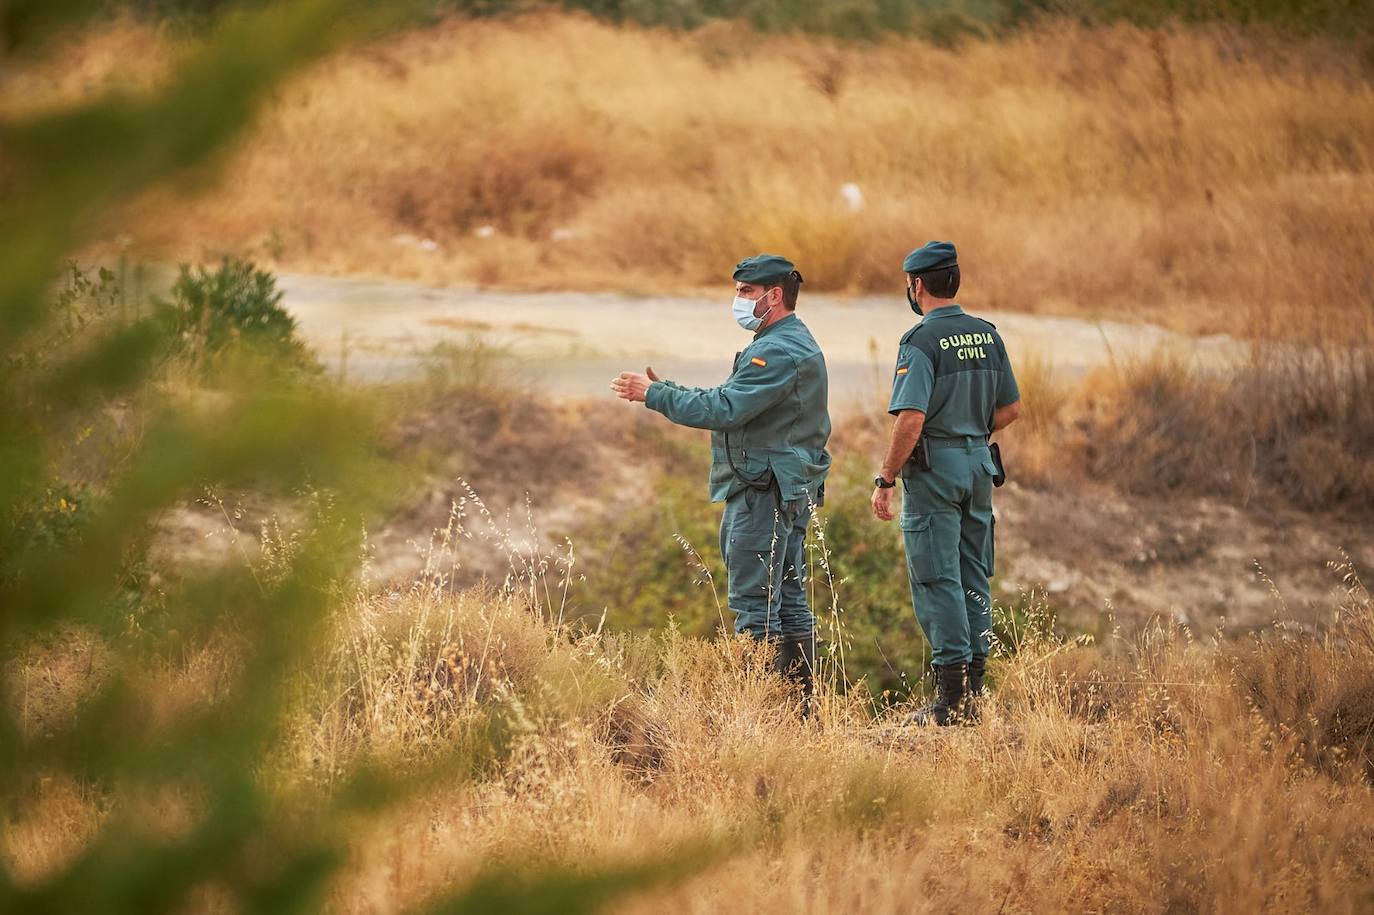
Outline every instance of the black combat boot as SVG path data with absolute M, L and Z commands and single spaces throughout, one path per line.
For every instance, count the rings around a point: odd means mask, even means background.
M 796 661 L 795 647 L 789 638 L 773 638 L 769 640 L 775 649 L 773 661 L 773 671 L 780 676 L 786 677 L 789 671 Z
M 986 656 L 972 656 L 968 666 L 968 691 L 964 711 L 964 718 L 966 723 L 975 724 L 981 720 L 981 706 L 986 696 L 984 684 L 984 677 L 986 661 Z
M 925 726 L 929 725 L 944 726 L 955 724 L 960 720 L 965 693 L 965 681 L 968 665 L 962 662 L 948 665 L 934 665 L 936 691 L 934 700 L 928 705 L 912 714 L 907 720 L 905 724 Z
M 804 635 L 784 637 L 779 642 L 774 668 L 777 673 L 799 686 L 802 697 L 802 718 L 810 716 L 814 686 L 815 652 L 815 637 L 813 632 Z

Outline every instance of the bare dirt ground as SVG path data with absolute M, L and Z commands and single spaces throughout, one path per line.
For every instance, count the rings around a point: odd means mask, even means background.
M 1043 592 L 1065 621 L 1092 630 L 1109 618 L 1130 631 L 1157 615 L 1188 625 L 1201 634 L 1223 629 L 1233 634 L 1284 622 L 1306 629 L 1329 620 L 1342 599 L 1341 572 L 1331 567 L 1349 560 L 1359 569 L 1374 568 L 1374 538 L 1368 524 L 1330 523 L 1322 517 L 1255 505 L 1240 507 L 1209 499 L 1149 500 L 1122 495 L 1096 483 L 1041 489 L 1010 483 L 997 493 L 998 567 L 994 585 L 1005 601 L 1022 592 Z M 485 578 L 499 580 L 517 563 L 537 552 L 562 550 L 550 533 L 575 529 L 581 519 L 623 513 L 642 497 L 639 491 L 592 494 L 540 487 L 529 493 L 481 491 L 492 518 L 471 507 L 464 524 L 475 536 L 459 540 L 453 554 L 444 553 L 436 531 L 446 525 L 452 505 L 467 494 L 458 481 L 434 479 L 416 494 L 416 501 L 369 535 L 367 580 L 373 588 L 405 587 L 434 557 L 440 572 L 454 572 L 459 583 Z M 201 504 L 176 510 L 164 518 L 167 546 L 181 558 L 191 555 L 214 561 L 255 556 L 262 510 L 246 510 L 240 519 Z M 891 527 L 874 524 L 874 536 L 893 535 Z
M 1005 591 L 1041 589 L 1077 623 L 1090 626 L 1105 612 L 1124 624 L 1135 624 L 1158 614 L 1207 632 L 1222 626 L 1235 632 L 1289 621 L 1304 628 L 1327 621 L 1342 599 L 1341 572 L 1331 566 L 1349 561 L 1362 570 L 1374 567 L 1374 543 L 1369 526 L 1257 504 L 1241 507 L 1210 499 L 1175 498 L 1157 501 L 1125 497 L 1097 484 L 1078 484 L 1073 487 L 1038 490 L 1008 485 L 997 495 L 999 586 Z

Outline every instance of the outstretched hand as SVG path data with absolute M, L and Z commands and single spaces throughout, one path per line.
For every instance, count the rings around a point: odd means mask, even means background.
M 646 373 L 642 374 L 630 372 L 623 372 L 611 382 L 611 388 L 618 398 L 631 402 L 645 402 L 647 388 L 654 382 L 661 380 L 651 367 L 646 367 Z

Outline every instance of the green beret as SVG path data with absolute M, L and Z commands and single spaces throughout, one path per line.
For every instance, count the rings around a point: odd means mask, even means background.
M 760 254 L 746 259 L 737 264 L 733 276 L 734 281 L 755 284 L 771 284 L 778 283 L 796 270 L 794 264 L 785 258 L 775 254 Z M 799 282 L 802 277 L 798 274 Z
M 923 246 L 910 252 L 903 261 L 903 269 L 905 273 L 921 273 L 957 265 L 957 255 L 955 247 L 951 242 L 931 241 Z

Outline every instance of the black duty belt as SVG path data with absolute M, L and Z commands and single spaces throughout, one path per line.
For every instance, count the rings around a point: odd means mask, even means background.
M 951 447 L 966 448 L 972 446 L 986 446 L 988 442 L 988 436 L 967 436 L 945 437 L 923 436 L 930 448 L 947 448 Z

